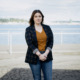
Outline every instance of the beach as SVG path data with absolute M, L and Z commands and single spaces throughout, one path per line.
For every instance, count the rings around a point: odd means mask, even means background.
M 57 53 L 57 52 L 60 54 L 60 53 L 66 54 L 66 52 L 69 52 L 69 54 L 79 54 L 80 51 L 80 44 L 53 44 L 53 48 L 52 49 L 52 51 Z M 2 55 L 3 53 L 8 53 L 8 54 L 11 54 L 9 52 L 10 51 L 10 48 L 12 50 L 12 53 L 25 53 L 27 51 L 27 44 L 11 44 L 11 45 L 0 45 L 0 52 Z M 12 46 L 10 47 L 10 46 Z M 64 53 L 65 52 L 65 53 Z

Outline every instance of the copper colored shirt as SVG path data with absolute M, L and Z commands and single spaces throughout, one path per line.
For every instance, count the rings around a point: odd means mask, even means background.
M 36 34 L 38 43 L 38 49 L 41 51 L 45 51 L 46 42 L 47 40 L 47 36 L 42 26 L 42 32 L 41 33 L 36 30 Z

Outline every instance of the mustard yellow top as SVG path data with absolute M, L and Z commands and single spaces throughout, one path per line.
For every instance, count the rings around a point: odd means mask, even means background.
M 42 32 L 41 33 L 36 30 L 36 34 L 38 43 L 38 47 L 39 51 L 45 51 L 46 42 L 47 40 L 47 36 L 42 26 Z

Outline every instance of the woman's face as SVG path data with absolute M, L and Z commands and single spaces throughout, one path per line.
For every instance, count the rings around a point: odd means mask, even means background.
M 42 22 L 42 15 L 41 14 L 37 12 L 38 13 L 35 13 L 34 17 L 33 21 L 34 19 L 34 23 L 39 24 Z

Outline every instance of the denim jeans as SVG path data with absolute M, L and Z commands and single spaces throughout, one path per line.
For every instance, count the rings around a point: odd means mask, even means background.
M 52 60 L 51 60 L 48 62 L 46 62 L 39 60 L 39 57 L 38 60 L 37 64 L 33 64 L 29 63 L 29 65 L 31 69 L 33 76 L 34 80 L 41 80 L 41 69 L 42 71 L 44 76 L 44 80 L 52 80 Z M 45 51 L 40 51 L 42 55 Z

